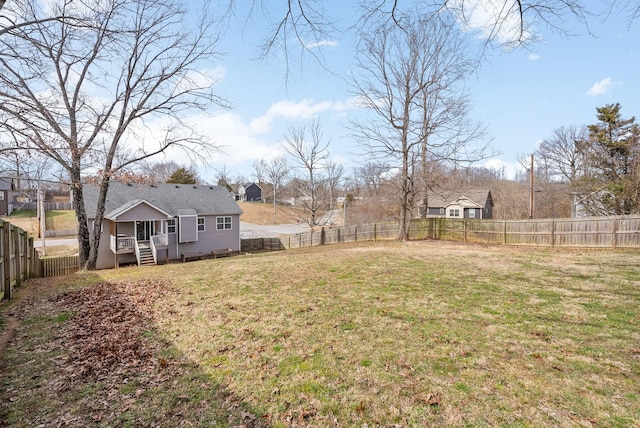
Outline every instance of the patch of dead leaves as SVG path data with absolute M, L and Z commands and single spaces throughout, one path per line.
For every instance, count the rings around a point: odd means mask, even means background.
M 63 328 L 59 329 L 56 340 L 61 347 L 67 351 L 59 363 L 63 365 L 71 380 L 78 377 L 86 379 L 107 380 L 117 383 L 126 379 L 129 374 L 155 371 L 157 367 L 163 368 L 167 366 L 155 357 L 159 346 L 157 342 L 145 339 L 145 334 L 152 332 L 154 328 L 153 303 L 157 298 L 168 291 L 168 285 L 155 281 L 142 280 L 133 282 L 103 283 L 57 296 L 56 302 L 64 311 L 73 313 Z

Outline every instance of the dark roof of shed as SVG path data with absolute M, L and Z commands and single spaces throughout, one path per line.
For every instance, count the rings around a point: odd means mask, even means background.
M 143 200 L 174 216 L 186 209 L 193 210 L 199 215 L 227 215 L 242 214 L 240 207 L 229 195 L 227 188 L 223 186 L 195 185 L 187 184 L 169 184 L 163 183 L 153 184 L 125 183 L 112 181 L 109 185 L 105 206 L 105 215 L 133 201 Z M 87 218 L 95 218 L 99 189 L 97 185 L 84 184 L 83 189 Z

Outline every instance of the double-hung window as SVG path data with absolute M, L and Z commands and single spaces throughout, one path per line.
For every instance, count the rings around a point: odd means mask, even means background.
M 204 232 L 205 230 L 205 218 L 203 217 L 198 217 L 197 220 L 197 231 L 200 232 Z
M 167 233 L 175 233 L 176 231 L 176 220 L 174 219 L 170 219 L 168 220 L 167 221 Z
M 217 217 L 216 220 L 216 226 L 217 230 L 228 230 L 232 229 L 232 219 L 229 215 L 224 217 Z

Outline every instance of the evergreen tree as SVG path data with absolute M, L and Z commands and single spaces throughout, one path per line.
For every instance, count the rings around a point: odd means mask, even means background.
M 168 179 L 166 183 L 183 184 L 196 184 L 197 180 L 195 174 L 185 168 L 179 168 L 173 172 Z
M 588 141 L 585 145 L 586 155 L 590 165 L 590 173 L 582 179 L 585 189 L 591 194 L 589 211 L 593 214 L 610 214 L 619 215 L 640 213 L 640 126 L 635 123 L 635 116 L 628 119 L 621 118 L 621 105 L 617 103 L 597 108 L 597 115 L 598 123 L 588 126 Z

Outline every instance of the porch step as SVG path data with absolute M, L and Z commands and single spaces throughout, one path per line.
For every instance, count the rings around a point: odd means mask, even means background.
M 139 256 L 138 264 L 141 265 L 155 265 L 155 264 L 151 248 L 147 246 L 140 245 L 139 248 L 140 255 Z

